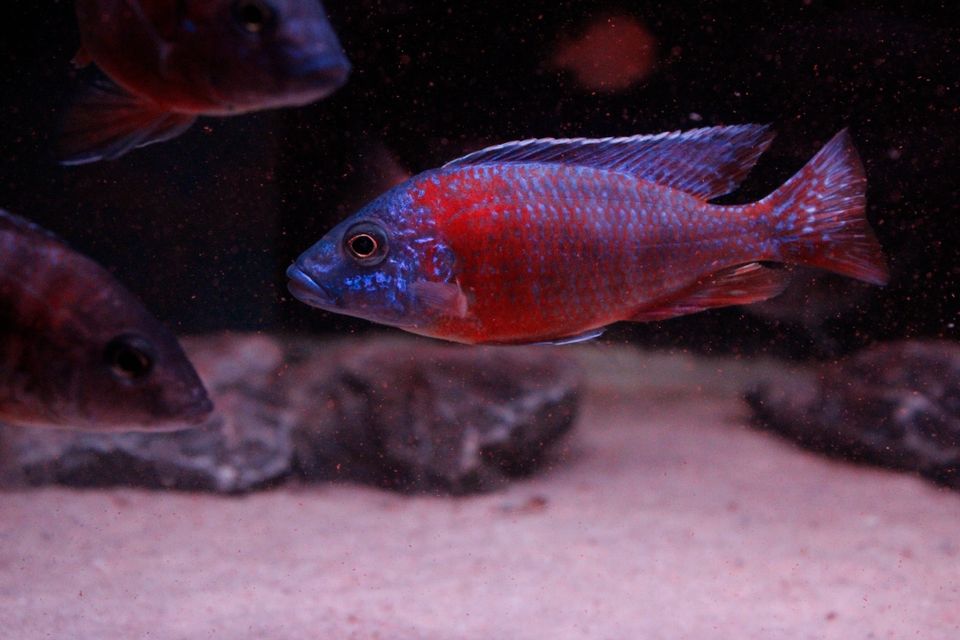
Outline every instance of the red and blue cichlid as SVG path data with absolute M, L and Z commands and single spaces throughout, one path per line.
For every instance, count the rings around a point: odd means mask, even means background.
M 772 140 L 774 133 L 764 125 L 739 125 L 625 138 L 517 141 L 484 149 L 414 177 L 389 191 L 332 230 L 288 268 L 290 292 L 301 301 L 320 308 L 455 342 L 502 344 L 575 341 L 596 336 L 614 322 L 660 320 L 713 308 L 757 302 L 779 294 L 787 285 L 787 270 L 765 267 L 762 262 L 814 266 L 878 285 L 889 278 L 881 248 L 865 218 L 865 174 L 847 131 L 840 131 L 808 164 L 776 191 L 756 203 L 730 206 L 710 204 L 710 200 L 735 190 Z
M 118 157 L 137 147 L 174 138 L 190 127 L 198 115 L 225 116 L 257 110 L 308 104 L 327 96 L 345 83 L 351 68 L 318 0 L 75 0 L 82 46 L 74 61 L 80 67 L 93 62 L 106 76 L 90 84 L 76 99 L 64 118 L 60 154 L 63 164 L 77 164 Z
M 95 430 L 170 430 L 192 426 L 206 418 L 213 408 L 203 384 L 175 337 L 143 305 L 104 268 L 66 246 L 56 237 L 28 221 L 0 210 L 0 423 Z

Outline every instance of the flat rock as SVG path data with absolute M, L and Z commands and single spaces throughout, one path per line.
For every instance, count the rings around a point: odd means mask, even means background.
M 754 412 L 754 422 L 762 428 L 782 434 L 810 448 L 836 456 L 887 467 L 917 472 L 939 483 L 960 489 L 960 346 L 948 341 L 904 341 L 877 346 L 803 376 L 761 386 L 746 396 Z
M 467 347 L 420 342 L 386 340 L 341 348 L 334 365 L 315 357 L 287 370 L 290 405 L 303 420 L 296 433 L 297 468 L 307 477 L 330 477 L 330 473 L 408 491 L 438 490 L 461 493 L 494 488 L 517 476 L 528 475 L 550 459 L 550 448 L 573 426 L 579 399 L 579 372 L 557 349 L 541 347 Z
M 493 489 L 514 477 L 531 473 L 543 464 L 552 445 L 574 424 L 579 395 L 579 376 L 571 360 L 552 349 L 534 347 L 488 349 L 440 345 L 425 341 L 381 339 L 341 343 L 304 339 L 282 339 L 263 335 L 226 334 L 185 340 L 185 344 L 216 405 L 214 416 L 200 428 L 170 433 L 95 433 L 0 426 L 3 476 L 35 485 L 58 483 L 85 486 L 118 485 L 241 493 L 295 476 L 311 481 L 345 479 L 408 491 L 470 492 Z

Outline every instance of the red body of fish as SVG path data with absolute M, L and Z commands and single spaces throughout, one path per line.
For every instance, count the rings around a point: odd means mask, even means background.
M 843 207 L 830 215 L 837 224 L 823 225 L 828 168 L 820 172 L 814 162 L 792 180 L 786 191 L 743 207 L 714 205 L 682 191 L 607 171 L 545 164 L 505 166 L 495 175 L 481 167 L 442 177 L 438 191 L 424 194 L 440 236 L 448 241 L 458 259 L 458 281 L 468 300 L 469 314 L 447 316 L 430 329 L 429 334 L 473 343 L 526 341 L 578 335 L 623 320 L 641 321 L 660 320 L 713 307 L 754 302 L 780 293 L 787 284 L 785 273 L 756 265 L 756 261 L 781 261 L 821 266 L 880 284 L 887 278 L 879 247 L 863 220 L 865 178 L 847 137 L 835 141 L 835 156 L 849 172 L 842 193 L 832 195 L 832 201 Z

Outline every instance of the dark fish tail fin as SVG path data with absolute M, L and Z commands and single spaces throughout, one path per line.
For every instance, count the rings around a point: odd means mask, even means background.
M 865 198 L 866 180 L 863 166 L 845 128 L 836 135 L 795 175 L 761 202 L 771 207 L 772 225 L 781 247 L 780 258 L 785 262 L 820 268 L 879 285 L 887 284 L 889 275 L 882 249 L 865 217 Z
M 135 148 L 171 139 L 183 133 L 195 120 L 195 115 L 189 114 L 168 112 L 146 100 L 130 94 L 105 77 L 101 77 L 81 90 L 65 114 L 60 133 L 58 154 L 61 164 L 74 165 L 103 160 L 115 159 Z

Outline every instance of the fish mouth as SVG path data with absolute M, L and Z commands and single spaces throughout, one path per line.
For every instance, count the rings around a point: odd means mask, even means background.
M 195 428 L 207 422 L 216 407 L 204 388 L 200 387 L 190 391 L 190 398 L 184 399 L 178 406 L 169 408 L 164 417 L 157 420 L 151 424 L 132 430 L 162 432 L 186 430 Z
M 196 425 L 205 421 L 214 410 L 214 403 L 205 393 L 202 398 L 186 406 L 178 413 L 177 418 L 182 421 L 191 425 Z
M 145 419 L 135 417 L 104 423 L 91 418 L 81 423 L 74 421 L 65 424 L 82 424 L 82 429 L 98 432 L 120 433 L 125 432 L 154 433 L 169 433 L 195 429 L 206 424 L 213 413 L 215 407 L 211 399 L 206 394 L 201 398 L 165 412 L 160 416 L 152 417 Z
M 345 56 L 340 51 L 326 51 L 321 53 L 293 55 L 288 56 L 289 64 L 288 68 L 291 76 L 300 80 L 308 80 L 319 85 L 322 85 L 332 91 L 339 88 L 345 84 L 351 71 L 351 65 Z
M 292 264 L 285 273 L 289 279 L 287 286 L 290 293 L 297 299 L 309 305 L 324 308 L 334 307 L 336 302 L 326 289 L 308 275 L 296 264 Z

